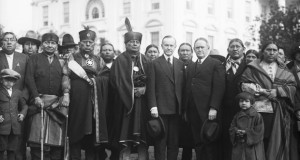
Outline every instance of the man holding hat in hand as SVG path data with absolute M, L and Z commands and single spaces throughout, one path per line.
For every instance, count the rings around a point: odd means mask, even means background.
M 197 39 L 194 44 L 194 50 L 198 58 L 197 62 L 191 64 L 186 68 L 187 74 L 187 78 L 184 93 L 185 96 L 183 105 L 185 118 L 191 123 L 192 132 L 194 141 L 197 160 L 215 160 L 217 155 L 215 153 L 217 147 L 214 141 L 216 137 L 214 133 L 218 130 L 218 123 L 210 123 L 215 121 L 219 113 L 220 109 L 221 102 L 224 94 L 225 88 L 225 69 L 221 62 L 209 56 L 209 52 L 210 48 L 209 43 L 207 39 L 201 37 Z
M 28 137 L 28 142 L 31 149 L 31 154 L 32 160 L 39 160 L 43 158 L 51 160 L 60 160 L 63 156 L 64 132 L 65 119 L 61 118 L 57 113 L 58 109 L 68 106 L 69 94 L 69 89 L 63 79 L 63 73 L 61 65 L 57 56 L 54 54 L 57 49 L 59 39 L 57 35 L 53 33 L 47 33 L 42 36 L 42 45 L 43 53 L 32 55 L 28 63 L 27 70 L 26 81 L 32 100 L 28 112 L 30 127 L 30 131 Z M 62 106 L 58 108 L 55 108 L 54 104 L 62 95 Z M 45 146 L 42 151 L 45 157 L 41 157 L 41 145 Z M 41 128 L 44 128 L 43 133 L 41 136 Z M 44 137 L 42 144 L 40 137 Z M 41 118 L 43 118 L 43 123 L 41 122 Z M 41 115 L 43 111 L 44 116 Z M 56 109 L 56 111 L 52 111 Z
M 30 56 L 38 53 L 39 46 L 41 45 L 41 41 L 38 38 L 38 34 L 31 30 L 30 30 L 26 33 L 25 37 L 21 37 L 18 41 L 18 43 L 22 45 L 23 49 L 23 53 L 29 56 L 30 58 Z

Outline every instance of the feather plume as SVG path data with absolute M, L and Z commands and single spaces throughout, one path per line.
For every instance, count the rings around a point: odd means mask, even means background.
M 125 25 L 128 32 L 132 32 L 132 27 L 128 18 L 126 16 L 125 21 Z
M 82 25 L 85 30 L 89 30 L 90 27 L 88 25 L 86 26 L 82 24 Z

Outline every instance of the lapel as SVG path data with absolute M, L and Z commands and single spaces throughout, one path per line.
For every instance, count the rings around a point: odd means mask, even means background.
M 166 74 L 170 80 L 174 83 L 174 79 L 172 75 L 167 62 L 163 54 L 160 58 L 159 56 L 158 62 L 160 63 L 162 69 Z M 173 62 L 174 63 L 174 60 L 173 58 Z M 175 65 L 173 64 L 173 66 Z
M 212 64 L 211 61 L 211 57 L 209 56 L 201 63 L 203 64 L 197 64 L 197 62 L 195 62 L 195 66 L 196 65 L 194 68 L 196 69 L 194 69 L 195 71 L 195 75 L 193 76 L 199 75 L 197 74 L 202 73 L 199 71 L 203 71 L 202 70 L 206 68 L 204 67 L 206 67 L 211 64 Z M 199 65 L 200 67 L 195 67 L 198 66 Z
M 4 66 L 3 69 L 5 68 L 9 68 L 7 59 L 5 55 L 5 53 L 3 50 L 0 54 L 1 64 Z
M 247 63 L 246 65 L 245 57 L 244 57 L 241 62 L 238 68 L 234 77 L 235 80 L 237 77 L 241 77 L 240 76 L 244 71 L 246 67 Z M 225 68 L 226 66 L 226 61 L 225 63 Z
M 4 95 L 8 98 L 10 98 L 8 91 L 3 87 L 0 88 L 2 89 L 0 89 L 3 95 Z
M 12 66 L 13 70 L 17 70 L 17 68 L 20 68 L 19 57 L 20 59 L 19 54 L 20 53 L 14 52 L 13 61 L 13 65 Z
M 180 75 L 180 68 L 181 70 L 179 63 L 180 63 L 178 59 L 174 57 L 173 58 L 173 66 L 174 80 L 175 84 L 177 82 L 178 78 Z

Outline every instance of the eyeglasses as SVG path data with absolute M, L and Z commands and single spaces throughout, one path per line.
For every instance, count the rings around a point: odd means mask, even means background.
M 14 38 L 7 38 L 2 40 L 5 42 L 10 42 L 8 41 L 12 42 L 15 42 L 17 40 Z
M 56 45 L 57 43 L 53 41 L 44 41 L 43 44 L 46 45 Z

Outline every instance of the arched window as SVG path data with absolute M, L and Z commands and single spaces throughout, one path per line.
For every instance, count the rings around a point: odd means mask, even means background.
M 89 0 L 88 4 L 87 2 L 86 10 L 85 14 L 86 20 L 93 19 L 97 19 L 106 17 L 105 16 L 105 10 L 104 5 L 102 1 L 103 0 Z
M 99 9 L 96 7 L 95 6 L 92 10 L 92 19 L 98 19 L 99 17 Z

